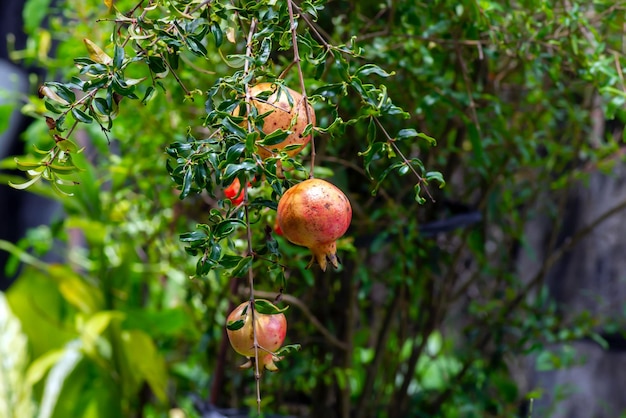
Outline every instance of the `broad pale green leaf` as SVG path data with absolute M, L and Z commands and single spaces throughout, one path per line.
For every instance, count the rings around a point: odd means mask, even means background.
M 0 417 L 11 418 L 30 417 L 34 416 L 35 410 L 31 397 L 32 386 L 26 378 L 26 370 L 28 363 L 28 343 L 26 335 L 23 333 L 20 321 L 12 312 L 4 294 L 0 291 Z
M 129 330 L 121 332 L 121 338 L 124 350 L 124 355 L 128 363 L 132 368 L 131 372 L 140 380 L 145 380 L 157 398 L 165 403 L 166 400 L 167 374 L 164 360 L 157 350 L 154 342 L 148 334 L 142 331 L 136 330 Z
M 15 108 L 16 107 L 12 104 L 0 104 L 0 134 L 1 134 L 8 128 L 9 124 L 9 120 L 12 113 Z
M 85 44 L 90 57 L 94 61 L 98 63 L 106 65 L 110 65 L 113 63 L 113 59 L 100 48 L 100 47 L 90 40 L 84 37 L 83 41 Z
M 65 346 L 62 354 L 58 360 L 50 370 L 46 379 L 38 417 L 39 418 L 53 418 L 55 409 L 63 388 L 68 378 L 83 357 L 81 350 L 81 344 L 80 340 L 73 340 Z
M 24 25 L 26 33 L 33 34 L 37 29 L 41 28 L 41 24 L 43 20 L 49 13 L 49 7 L 51 0 L 28 0 L 25 4 L 22 14 L 24 21 Z
M 26 375 L 26 382 L 32 386 L 41 381 L 52 367 L 62 356 L 65 350 L 61 349 L 53 350 L 48 352 L 34 360 L 28 368 Z
M 28 337 L 33 358 L 37 358 L 52 350 L 58 349 L 71 340 L 77 337 L 78 333 L 74 329 L 71 316 L 75 311 L 65 300 L 60 293 L 56 282 L 50 279 L 46 271 L 46 264 L 40 262 L 45 268 L 41 270 L 35 269 L 27 264 L 22 268 L 22 272 L 6 293 L 10 308 L 21 321 L 23 330 Z
M 101 356 L 103 359 L 112 360 L 112 351 L 110 343 L 102 334 L 108 328 L 112 321 L 122 321 L 126 315 L 122 312 L 116 311 L 100 311 L 90 317 L 82 328 L 81 337 L 83 344 L 83 349 L 85 353 L 91 357 Z
M 57 284 L 59 290 L 68 303 L 74 306 L 82 312 L 88 314 L 93 313 L 101 309 L 104 299 L 100 289 L 88 283 L 76 273 L 67 265 L 54 264 L 49 266 L 48 271 L 52 278 Z
M 10 186 L 16 189 L 23 190 L 29 187 L 41 179 L 41 175 L 36 175 L 38 176 L 35 176 L 29 180 L 23 183 L 14 183 L 10 181 L 8 182 L 9 186 Z

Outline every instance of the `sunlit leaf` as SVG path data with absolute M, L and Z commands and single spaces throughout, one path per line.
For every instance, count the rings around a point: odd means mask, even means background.
M 87 38 L 84 38 L 83 41 L 85 44 L 90 57 L 94 61 L 101 64 L 108 65 L 106 66 L 113 64 L 113 59 L 108 55 L 97 45 L 93 42 Z

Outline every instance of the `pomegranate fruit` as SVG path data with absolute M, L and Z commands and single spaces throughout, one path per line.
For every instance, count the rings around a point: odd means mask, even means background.
M 283 232 L 279 224 L 277 219 L 276 218 L 274 224 L 273 228 L 274 232 L 278 235 L 282 236 L 283 234 Z
M 240 180 L 236 177 L 229 186 L 224 189 L 224 195 L 229 199 L 230 199 L 233 205 L 238 205 L 243 202 L 244 198 L 244 194 L 241 185 Z
M 288 156 L 293 156 L 300 152 L 310 141 L 312 135 L 302 136 L 308 123 L 306 107 L 308 107 L 311 124 L 315 125 L 316 121 L 315 114 L 312 106 L 308 104 L 301 94 L 289 88 L 280 89 L 273 83 L 261 83 L 250 88 L 249 91 L 252 98 L 251 105 L 255 107 L 259 115 L 271 112 L 263 120 L 262 132 L 269 135 L 278 129 L 290 132 L 282 142 L 271 145 L 265 145 L 258 143 L 257 153 L 264 159 L 274 155 L 290 145 L 300 145 L 300 147 L 287 151 Z M 267 99 L 259 98 L 260 93 L 272 91 Z M 291 105 L 286 91 L 290 95 L 292 100 Z
M 251 303 L 248 301 L 242 303 L 229 314 L 227 318 L 227 334 L 231 345 L 236 352 L 251 359 L 255 359 L 254 336 L 253 325 L 256 330 L 256 334 L 258 345 L 259 368 L 271 371 L 279 370 L 274 362 L 282 359 L 273 353 L 280 348 L 285 338 L 287 329 L 287 323 L 285 315 L 281 312 L 273 314 L 264 314 L 255 309 L 254 314 L 254 326 L 252 320 Z M 257 301 L 269 305 L 278 310 L 271 302 L 262 299 Z M 251 360 L 240 367 L 247 368 L 252 366 Z M 239 327 L 236 329 L 229 329 L 238 321 L 243 321 L 238 323 Z
M 337 269 L 339 262 L 336 253 L 336 240 L 345 234 L 350 224 L 352 216 L 352 210 L 349 200 L 341 190 L 327 181 L 319 179 L 308 179 L 289 188 L 283 195 L 279 201 L 277 211 L 277 221 L 284 237 L 294 244 L 308 247 L 313 255 L 309 267 L 316 261 L 324 272 L 328 262 Z

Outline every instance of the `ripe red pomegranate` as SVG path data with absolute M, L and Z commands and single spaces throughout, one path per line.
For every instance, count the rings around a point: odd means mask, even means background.
M 275 84 L 269 83 L 260 83 L 250 88 L 250 94 L 252 98 L 251 105 L 255 107 L 259 115 L 270 112 L 263 120 L 262 132 L 269 134 L 279 129 L 291 132 L 281 143 L 266 146 L 258 144 L 257 152 L 261 158 L 265 159 L 275 154 L 289 145 L 300 145 L 300 147 L 287 152 L 288 155 L 293 156 L 300 152 L 310 141 L 311 135 L 303 137 L 303 133 L 308 123 L 306 107 L 308 107 L 310 122 L 315 126 L 316 120 L 313 107 L 306 102 L 301 94 L 289 88 L 279 90 Z M 272 91 L 267 99 L 259 99 L 260 93 Z M 292 102 L 290 104 L 286 91 L 291 96 Z
M 273 353 L 280 348 L 285 338 L 287 329 L 287 322 L 284 313 L 268 314 L 264 314 L 255 309 L 254 314 L 255 324 L 258 346 L 259 366 L 260 370 L 278 371 L 278 369 L 274 362 L 282 359 L 273 354 Z M 243 326 L 236 330 L 232 330 L 227 327 L 227 334 L 232 347 L 238 353 L 251 359 L 255 358 L 254 339 L 251 306 L 250 302 L 247 301 L 242 303 L 230 313 L 227 319 L 227 325 L 232 324 L 239 320 L 243 320 Z M 260 299 L 257 302 L 261 301 L 272 306 L 278 310 L 270 301 Z M 240 367 L 247 368 L 252 366 L 252 362 L 250 361 Z
M 324 272 L 329 261 L 333 267 L 338 268 L 339 261 L 336 254 L 336 240 L 343 236 L 350 224 L 352 215 L 351 205 L 345 194 L 338 188 L 325 180 L 317 179 L 308 179 L 289 188 L 280 199 L 277 210 L 277 218 L 278 224 L 284 236 L 292 243 L 307 247 L 312 251 L 313 256 L 309 266 L 316 261 Z

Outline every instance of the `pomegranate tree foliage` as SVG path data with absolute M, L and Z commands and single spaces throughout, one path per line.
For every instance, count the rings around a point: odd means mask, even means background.
M 23 110 L 36 119 L 24 135 L 28 154 L 3 162 L 3 167 L 22 169 L 29 178 L 2 173 L 2 181 L 60 201 L 65 214 L 34 230 L 16 245 L 0 242 L 13 256 L 9 272 L 21 261 L 26 265 L 6 299 L 29 341 L 28 362 L 17 370 L 43 416 L 160 416 L 178 407 L 189 416 L 199 416 L 193 405 L 199 398 L 223 406 L 257 406 L 254 375 L 236 370 L 238 359 L 225 344 L 224 323 L 229 310 L 248 297 L 249 274 L 260 296 L 271 298 L 280 292 L 289 309 L 287 343 L 301 343 L 302 350 L 283 359 L 280 372 L 260 379 L 263 411 L 300 416 L 377 417 L 486 415 L 509 416 L 543 390 L 518 384 L 510 364 L 515 355 L 538 354 L 543 368 L 567 365 L 568 359 L 548 350 L 545 344 L 591 336 L 598 320 L 589 314 L 565 324 L 542 286 L 546 270 L 582 235 L 551 250 L 533 278 L 522 282 L 514 260 L 525 242 L 525 227 L 540 209 L 561 220 L 561 198 L 593 169 L 609 170 L 619 160 L 621 139 L 612 132 L 594 137 L 592 119 L 624 119 L 622 2 L 477 1 L 389 2 L 163 1 L 29 0 L 24 13 L 30 39 L 26 50 L 13 52 L 15 60 L 47 68 L 47 76 Z M 338 244 L 343 266 L 333 273 L 305 268 L 309 255 L 272 232 L 277 200 L 287 187 L 307 177 L 312 169 L 316 177 L 330 177 L 351 199 L 354 215 L 351 230 Z M 266 80 L 304 93 L 315 108 L 314 147 L 294 157 L 281 155 L 261 161 L 255 153 L 256 143 L 275 144 L 286 132 L 265 135 L 256 131 L 264 116 L 253 111 L 244 119 L 246 87 Z M 221 191 L 236 177 L 247 185 L 245 205 L 233 206 Z M 44 253 L 61 262 L 42 261 Z

